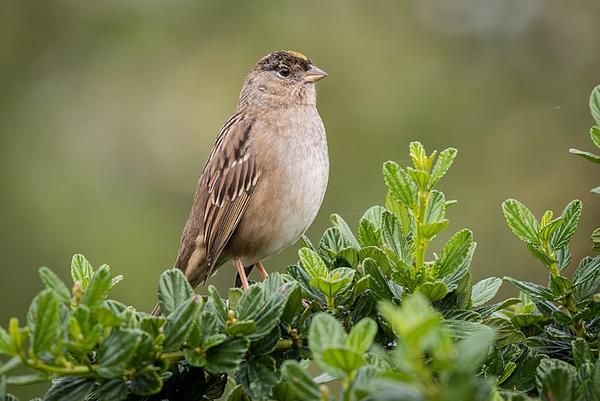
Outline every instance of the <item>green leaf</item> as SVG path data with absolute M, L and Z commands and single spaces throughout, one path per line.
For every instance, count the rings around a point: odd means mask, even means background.
M 576 231 L 582 210 L 582 203 L 578 200 L 573 200 L 566 206 L 561 215 L 560 225 L 557 228 L 550 239 L 550 245 L 556 250 L 565 247 L 571 240 Z
M 386 210 L 383 206 L 376 205 L 367 209 L 363 215 L 361 219 L 366 220 L 373 224 L 377 231 L 381 230 L 383 222 L 383 214 Z
M 554 300 L 554 294 L 546 288 L 536 284 L 530 282 L 522 281 L 509 277 L 504 277 L 504 281 L 505 280 L 513 284 L 526 294 L 534 299 L 541 300 Z
M 318 277 L 312 279 L 310 283 L 313 287 L 317 288 L 324 293 L 327 297 L 331 298 L 335 297 L 339 293 L 343 293 L 350 285 L 354 277 L 355 272 L 353 269 L 345 267 L 340 267 L 328 272 L 326 279 Z
M 349 375 L 360 367 L 365 365 L 366 361 L 363 355 L 349 347 L 345 346 L 340 346 L 336 347 L 330 347 L 324 350 L 322 357 L 323 363 L 335 369 L 329 369 L 326 367 L 322 367 L 325 371 L 334 375 L 339 375 L 338 371 L 344 372 L 344 375 Z M 337 376 L 341 378 L 345 376 Z
M 323 354 L 327 348 L 344 346 L 347 340 L 347 336 L 340 322 L 332 316 L 326 313 L 322 312 L 314 316 L 310 326 L 308 335 L 310 350 L 313 358 L 320 367 L 330 373 L 338 373 L 338 377 L 340 372 L 331 372 L 328 365 L 323 361 Z
M 518 201 L 513 199 L 507 199 L 502 205 L 503 212 L 507 223 L 513 232 L 520 240 L 533 244 L 539 244 L 539 235 L 540 227 L 538 222 L 535 217 L 527 207 Z
M 600 255 L 594 258 L 588 257 L 583 258 L 575 271 L 573 278 L 573 284 L 576 300 L 581 301 L 595 294 L 600 286 Z
M 82 289 L 86 289 L 89 282 L 94 272 L 92 266 L 84 256 L 80 254 L 77 254 L 73 256 L 71 264 L 71 276 L 74 283 L 79 282 Z
M 125 381 L 121 379 L 115 379 L 113 380 L 103 381 L 99 386 L 96 392 L 98 397 L 98 401 L 121 401 L 126 399 L 128 394 L 127 385 Z
M 47 383 L 51 380 L 49 376 L 41 373 L 35 373 L 31 374 L 22 375 L 14 376 L 9 376 L 6 380 L 7 385 L 13 385 L 20 386 L 41 383 Z
M 495 277 L 490 277 L 476 283 L 472 288 L 471 295 L 471 299 L 473 307 L 481 306 L 493 299 L 502 284 L 502 279 Z
M 432 190 L 430 196 L 429 201 L 426 208 L 424 218 L 424 223 L 431 223 L 440 221 L 444 220 L 445 214 L 445 195 L 441 192 L 436 190 Z
M 9 334 L 4 328 L 0 327 L 0 354 L 3 354 L 11 356 L 16 352 L 13 342 Z
M 256 324 L 254 320 L 244 320 L 240 321 L 237 321 L 226 328 L 226 333 L 229 335 L 243 335 L 253 333 L 256 331 Z
M 390 324 L 398 337 L 404 343 L 406 347 L 412 347 L 419 350 L 423 344 L 431 343 L 431 337 L 436 336 L 438 332 L 437 328 L 440 326 L 441 316 L 431 308 L 430 303 L 423 295 L 416 293 L 405 299 L 401 307 L 397 307 L 387 301 L 380 304 L 380 313 Z
M 262 285 L 254 285 L 245 291 L 244 292 L 238 301 L 236 310 L 237 314 L 237 318 L 240 320 L 252 320 L 257 314 L 258 310 L 262 304 L 266 303 L 266 296 L 263 290 Z M 302 249 L 308 249 L 307 247 Z
M 578 369 L 586 363 L 593 360 L 593 355 L 589 345 L 584 339 L 580 338 L 576 338 L 575 340 L 571 342 L 571 346 L 573 355 L 573 358 L 575 365 Z
M 247 351 L 250 344 L 249 339 L 242 337 L 232 337 L 223 342 L 222 343 L 207 350 L 206 355 L 207 364 L 206 365 L 206 370 L 211 373 L 216 374 L 230 372 L 239 366 L 243 357 Z
M 136 373 L 130 385 L 130 389 L 133 394 L 140 395 L 149 395 L 157 393 L 162 389 L 163 382 L 157 371 L 152 368 L 146 368 Z
M 590 129 L 590 136 L 592 141 L 596 147 L 600 148 L 600 126 L 595 126 Z
M 593 153 L 572 148 L 568 151 L 572 154 L 583 157 L 585 159 L 591 161 L 595 163 L 600 164 L 600 156 L 597 155 Z
M 540 363 L 537 369 L 536 378 L 536 385 L 541 399 L 545 401 L 569 401 L 575 399 L 576 373 L 575 368 L 567 363 L 556 359 L 543 359 Z
M 285 380 L 281 380 L 272 390 L 272 399 L 276 401 L 297 401 L 297 395 L 293 388 L 290 386 L 289 381 Z
M 551 292 L 555 295 L 555 298 L 561 298 L 565 296 L 570 292 L 572 285 L 569 279 L 565 277 L 561 276 L 550 276 L 550 282 L 548 287 Z
M 597 251 L 600 251 L 600 228 L 598 228 L 594 230 L 591 237 L 593 245 L 592 248 L 593 249 Z
M 432 302 L 440 300 L 445 297 L 448 292 L 448 286 L 439 280 L 435 282 L 427 282 L 423 283 L 417 287 L 415 291 L 424 295 Z
M 432 239 L 439 233 L 446 228 L 449 222 L 446 218 L 444 220 L 428 223 L 422 224 L 421 228 L 423 236 L 428 239 Z
M 113 330 L 109 336 L 100 344 L 97 355 L 99 367 L 96 371 L 101 378 L 111 379 L 121 377 L 125 368 L 130 360 L 133 356 L 141 340 L 140 331 L 135 329 L 123 329 L 119 330 Z
M 239 385 L 232 389 L 227 399 L 227 401 L 252 401 L 250 397 L 244 392 L 243 388 Z
M 391 300 L 394 298 L 394 294 L 391 289 L 386 278 L 382 274 L 379 268 L 373 259 L 367 258 L 362 262 L 364 271 L 369 277 L 370 289 L 379 300 Z
M 379 246 L 381 243 L 381 233 L 378 229 L 374 223 L 364 218 L 362 218 L 359 223 L 359 233 L 358 231 L 359 238 L 359 242 L 362 247 L 371 246 Z
M 590 96 L 590 102 L 589 100 L 590 109 L 592 116 L 594 119 L 597 125 L 600 125 L 600 84 L 593 89 L 593 90 Z
M 306 369 L 302 368 L 295 360 L 286 360 L 281 367 L 281 372 L 287 379 L 290 385 L 296 394 L 297 399 L 305 401 L 320 401 L 321 399 L 318 385 L 316 384 L 308 374 Z
M 81 303 L 87 306 L 92 307 L 97 305 L 105 299 L 111 287 L 112 276 L 108 267 L 109 266 L 103 265 L 95 272 L 90 280 L 88 288 L 85 291 Z
M 474 251 L 474 244 L 471 231 L 463 229 L 450 238 L 445 245 L 439 258 L 435 261 L 434 268 L 437 277 L 440 278 L 447 276 L 465 264 L 469 265 Z
M 32 349 L 35 354 L 39 356 L 44 353 L 53 351 L 60 335 L 60 327 L 59 303 L 52 290 L 44 290 L 37 296 L 32 303 L 28 314 L 31 318 L 33 323 L 31 334 L 31 339 Z
M 202 298 L 198 296 L 193 296 L 180 305 L 167 319 L 165 326 L 165 337 L 163 347 L 165 351 L 173 351 L 179 348 L 186 340 L 192 328 L 194 323 L 198 317 L 202 303 Z
M 323 261 L 317 253 L 308 248 L 301 248 L 298 253 L 301 265 L 307 271 L 311 278 L 319 277 L 323 278 L 327 278 L 328 269 Z
M 343 238 L 353 247 L 358 250 L 360 246 L 350 228 L 343 218 L 337 214 L 333 214 L 330 216 L 330 220 L 339 231 Z
M 384 180 L 391 194 L 396 200 L 409 209 L 410 209 L 417 204 L 417 195 L 418 189 L 415 183 L 407 173 L 394 162 L 389 161 L 383 164 L 383 170 Z
M 453 148 L 449 148 L 444 150 L 440 153 L 437 161 L 434 166 L 431 174 L 431 178 L 429 184 L 429 189 L 432 189 L 447 172 L 452 165 L 457 153 L 457 150 Z
M 403 233 L 400 221 L 394 214 L 388 211 L 384 211 L 382 215 L 382 226 L 381 231 L 383 243 L 386 246 L 394 252 L 398 259 L 407 262 L 410 258 L 410 247 L 407 239 Z
M 424 146 L 420 142 L 414 141 L 409 144 L 409 154 L 415 167 L 419 169 L 426 169 L 427 162 L 428 158 Z
M 347 346 L 360 354 L 367 352 L 372 344 L 377 333 L 377 325 L 375 321 L 367 317 L 362 319 L 351 329 L 346 342 Z
M 227 319 L 227 308 L 217 289 L 212 285 L 208 285 L 208 292 L 210 301 L 207 305 L 207 310 L 214 310 L 214 316 L 217 317 L 220 324 L 224 326 L 224 323 Z
M 44 401 L 79 401 L 84 400 L 87 395 L 95 388 L 95 380 L 91 378 L 83 378 L 67 376 L 55 380 L 50 388 L 44 397 Z
M 349 247 L 355 250 L 359 248 L 352 248 L 350 242 L 345 239 L 341 234 L 339 229 L 336 227 L 329 227 L 325 232 L 321 238 L 319 242 L 319 250 L 321 254 L 329 256 L 332 260 L 340 251 Z
M 476 331 L 469 335 L 458 344 L 457 353 L 458 356 L 454 365 L 455 369 L 462 372 L 475 372 L 487 358 L 490 350 L 493 345 L 495 335 L 491 329 L 485 326 L 482 326 L 483 328 Z
M 70 303 L 71 299 L 71 294 L 69 290 L 65 284 L 56 274 L 46 267 L 40 267 L 39 271 L 39 275 L 42 281 L 47 288 L 51 290 L 60 301 L 66 303 Z
M 261 306 L 255 310 L 254 316 L 252 318 L 256 324 L 256 331 L 253 333 L 248 335 L 248 338 L 253 341 L 258 339 L 270 333 L 279 322 L 282 316 L 284 309 L 291 294 L 295 292 L 297 284 L 294 282 L 287 282 L 279 290 L 270 294 L 269 295 Z
M 167 316 L 175 311 L 179 306 L 192 297 L 194 293 L 191 286 L 181 270 L 177 269 L 171 269 L 162 273 L 160 278 L 158 290 L 158 301 L 163 315 Z
M 273 388 L 279 381 L 279 373 L 276 368 L 275 360 L 269 356 L 259 356 L 242 362 L 235 375 L 235 381 L 241 385 L 245 391 L 252 399 L 261 401 L 270 399 L 270 395 Z

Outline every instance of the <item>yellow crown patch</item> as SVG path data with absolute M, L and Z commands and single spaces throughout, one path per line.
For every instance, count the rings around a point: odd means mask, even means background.
M 292 56 L 305 60 L 308 60 L 308 58 L 303 54 L 299 52 L 295 51 L 288 51 L 286 52 Z

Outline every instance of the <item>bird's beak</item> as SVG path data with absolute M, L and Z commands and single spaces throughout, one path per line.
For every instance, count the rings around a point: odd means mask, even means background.
M 328 74 L 324 71 L 313 65 L 310 65 L 310 70 L 306 71 L 304 77 L 304 81 L 308 83 L 313 83 L 318 81 L 327 76 Z

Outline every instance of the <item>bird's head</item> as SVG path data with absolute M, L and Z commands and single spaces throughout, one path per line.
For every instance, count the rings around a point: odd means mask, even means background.
M 295 51 L 276 51 L 265 56 L 258 61 L 246 78 L 239 103 L 254 104 L 261 106 L 272 107 L 300 104 L 316 104 L 315 82 L 327 76 L 325 72 L 317 67 L 303 54 Z

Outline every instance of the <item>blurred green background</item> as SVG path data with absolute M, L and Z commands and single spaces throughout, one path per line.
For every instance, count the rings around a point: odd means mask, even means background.
M 460 200 L 449 212 L 451 233 L 466 226 L 474 231 L 478 246 L 473 265 L 474 277 L 511 275 L 528 280 L 545 280 L 545 271 L 505 227 L 499 204 L 507 197 L 519 198 L 539 214 L 548 207 L 559 211 L 572 197 L 584 200 L 584 217 L 574 243 L 574 260 L 590 253 L 589 233 L 600 221 L 600 202 L 588 189 L 600 183 L 600 173 L 594 166 L 568 154 L 568 147 L 591 148 L 587 132 L 592 123 L 587 104 L 590 91 L 600 80 L 600 5 L 599 1 L 475 0 L 237 2 L 211 1 L 3 1 L 0 6 L 0 246 L 2 273 L 0 321 L 4 326 L 11 315 L 23 318 L 30 300 L 41 287 L 36 268 L 45 264 L 66 278 L 72 253 L 83 252 L 95 266 L 105 262 L 126 279 L 115 290 L 115 297 L 146 311 L 154 305 L 157 276 L 175 260 L 180 233 L 189 211 L 196 181 L 221 124 L 234 109 L 244 76 L 260 56 L 277 49 L 299 49 L 330 74 L 319 86 L 319 109 L 328 132 L 331 162 L 330 185 L 319 216 L 308 233 L 315 242 L 328 224 L 328 216 L 336 211 L 354 225 L 368 206 L 383 202 L 385 193 L 380 166 L 387 159 L 407 162 L 408 142 L 419 139 L 430 149 L 457 146 L 459 158 L 442 185 L 449 198 Z M 297 245 L 267 261 L 268 269 L 281 269 L 296 260 Z M 213 281 L 222 289 L 234 282 L 233 268 L 224 266 Z

